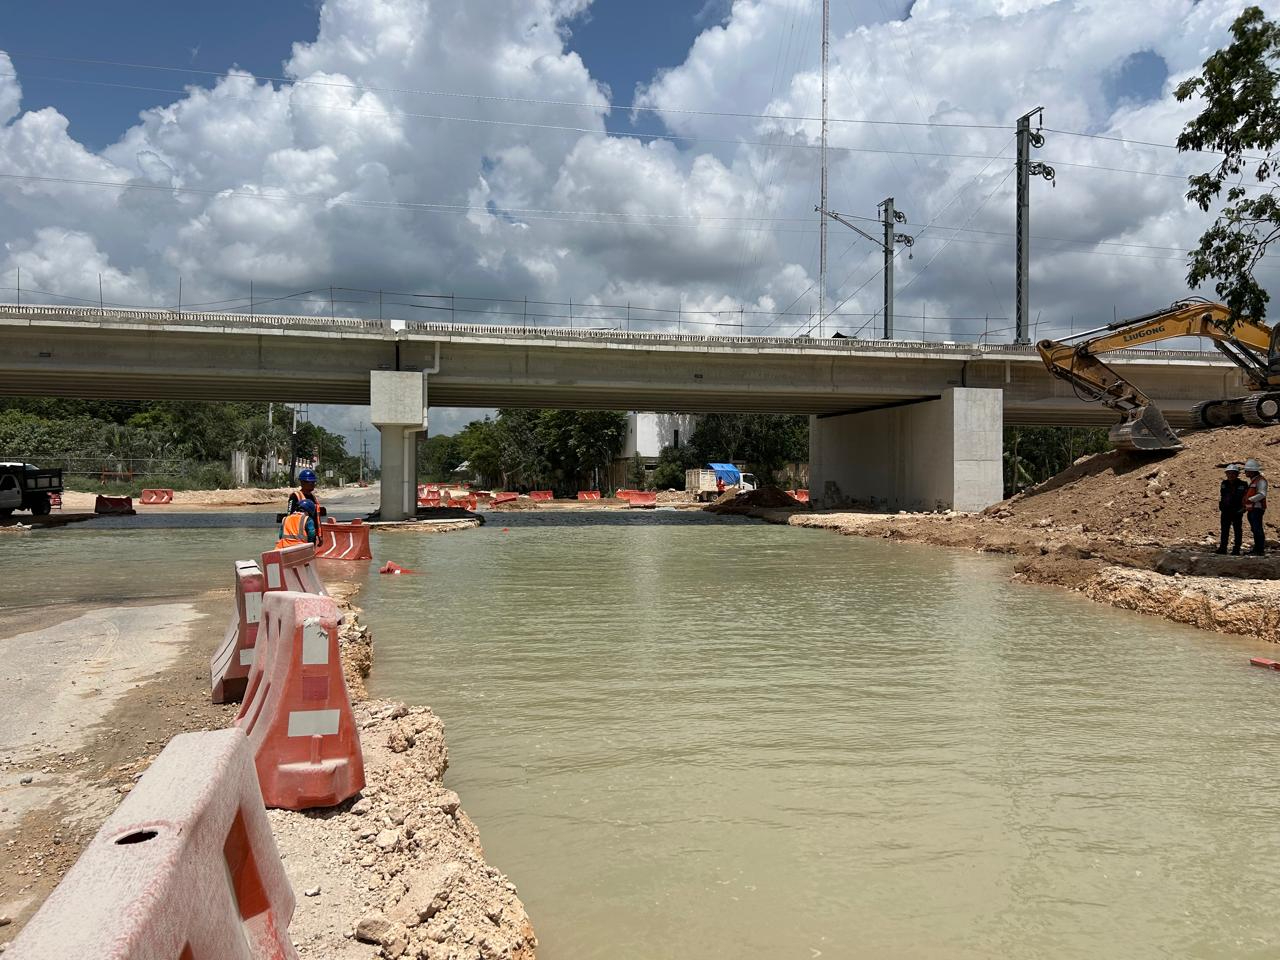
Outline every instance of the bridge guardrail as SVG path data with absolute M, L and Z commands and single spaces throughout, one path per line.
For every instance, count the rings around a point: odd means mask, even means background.
M 764 347 L 794 350 L 815 347 L 827 352 L 906 354 L 948 354 L 960 359 L 995 359 L 1033 357 L 1037 354 L 1033 345 L 970 343 L 956 341 L 836 339 L 688 334 L 676 332 L 629 332 L 616 329 L 582 329 L 512 325 L 461 324 L 421 321 L 395 321 L 404 325 L 399 329 L 388 320 L 271 314 L 244 314 L 193 312 L 162 309 L 104 308 L 0 304 L 0 316 L 18 319 L 91 320 L 232 327 L 240 326 L 390 333 L 402 332 L 421 336 L 516 337 L 530 339 L 682 345 Z M 1109 356 L 1118 359 L 1182 360 L 1224 362 L 1220 355 L 1214 351 L 1136 349 L 1117 351 Z
M 0 305 L 0 315 L 21 319 L 112 320 L 137 323 L 172 323 L 223 326 L 252 325 L 278 327 L 334 328 L 340 330 L 360 330 L 385 331 L 391 328 L 387 321 L 372 319 L 317 317 L 269 314 L 240 314 L 147 309 L 73 307 L 34 305 L 30 306 Z

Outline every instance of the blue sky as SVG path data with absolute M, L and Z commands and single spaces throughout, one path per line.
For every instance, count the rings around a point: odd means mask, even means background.
M 222 0 L 218 3 L 183 3 L 172 0 L 131 0 L 126 5 L 92 0 L 8 4 L 0 8 L 0 48 L 10 52 L 22 79 L 25 110 L 54 106 L 69 119 L 71 134 L 90 148 L 99 149 L 117 139 L 145 108 L 172 102 L 185 84 L 210 85 L 213 78 L 196 73 L 154 71 L 45 58 L 98 59 L 218 72 L 235 65 L 261 76 L 278 76 L 293 42 L 315 40 L 318 25 L 317 0 Z M 679 65 L 699 32 L 718 21 L 727 9 L 727 0 L 599 0 L 571 25 L 570 47 L 579 53 L 594 77 L 610 87 L 615 102 L 631 102 L 636 84 L 649 81 L 657 70 Z M 610 129 L 656 129 L 647 114 L 634 126 L 628 114 L 616 114 L 608 120 Z

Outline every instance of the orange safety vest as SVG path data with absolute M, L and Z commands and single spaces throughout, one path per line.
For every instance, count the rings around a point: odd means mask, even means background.
M 312 542 L 306 534 L 306 522 L 309 518 L 305 513 L 297 512 L 287 515 L 282 523 L 280 539 L 276 542 L 276 549 L 282 549 L 303 544 L 308 544 Z
M 1266 499 L 1265 494 L 1260 501 L 1255 502 L 1251 502 L 1251 498 L 1261 492 L 1261 482 L 1265 482 L 1265 478 L 1260 475 L 1249 482 L 1245 498 L 1245 507 L 1249 510 L 1266 510 Z

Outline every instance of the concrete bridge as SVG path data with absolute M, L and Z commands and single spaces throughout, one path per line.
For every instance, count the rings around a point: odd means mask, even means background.
M 413 509 L 413 443 L 426 426 L 428 406 L 525 406 L 669 411 L 798 413 L 811 415 L 811 482 L 816 502 L 830 506 L 852 498 L 875 501 L 889 508 L 935 507 L 978 508 L 1001 498 L 1001 426 L 1109 424 L 1111 411 L 1075 397 L 1070 386 L 1049 376 L 1031 347 L 989 344 L 706 336 L 612 330 L 463 325 L 306 316 L 255 315 L 0 304 L 0 394 L 143 399 L 253 400 L 369 404 L 382 437 L 383 516 L 399 516 Z M 1135 349 L 1115 358 L 1115 365 L 1152 395 L 1175 426 L 1187 426 L 1189 409 L 1196 401 L 1241 393 L 1239 372 L 1215 352 Z

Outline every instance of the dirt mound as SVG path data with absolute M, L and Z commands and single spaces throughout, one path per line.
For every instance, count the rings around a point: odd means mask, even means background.
M 756 509 L 801 508 L 803 505 L 778 487 L 765 486 L 755 490 L 738 493 L 727 491 L 705 508 L 710 512 L 724 514 L 734 514 Z
M 988 515 L 1042 527 L 1068 528 L 1080 526 L 1086 534 L 1130 540 L 1139 539 L 1168 544 L 1197 541 L 1218 534 L 1218 492 L 1224 464 L 1256 456 L 1264 468 L 1280 469 L 1280 427 L 1229 427 L 1183 435 L 1184 450 L 1158 457 L 1113 451 L 1084 458 L 1046 482 L 984 511 Z

